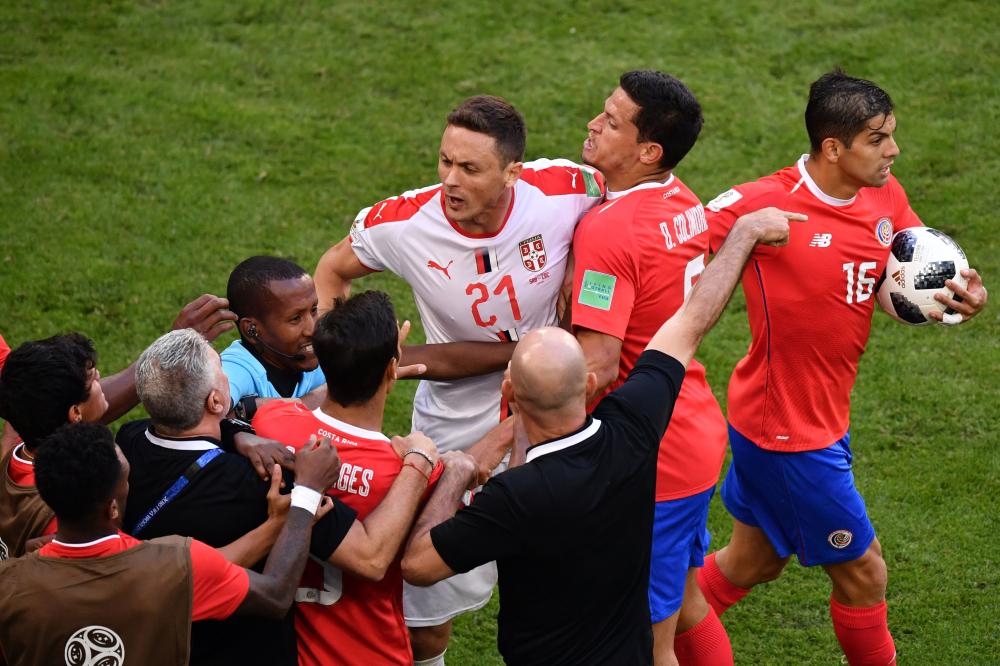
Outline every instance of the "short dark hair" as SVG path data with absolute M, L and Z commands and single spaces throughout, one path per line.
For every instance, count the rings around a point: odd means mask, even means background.
M 693 93 L 677 78 L 655 70 L 635 70 L 627 72 L 620 77 L 619 85 L 640 109 L 633 121 L 638 129 L 640 142 L 652 141 L 660 145 L 664 151 L 659 163 L 663 169 L 673 169 L 693 147 L 703 126 L 702 108 Z
M 526 131 L 523 116 L 508 102 L 500 97 L 484 95 L 467 98 L 447 116 L 447 124 L 486 134 L 495 140 L 495 149 L 505 167 L 509 163 L 523 160 L 526 141 Z
M 337 298 L 332 310 L 323 315 L 316 323 L 312 339 L 314 350 L 327 381 L 327 391 L 332 400 L 344 406 L 363 403 L 373 397 L 381 384 L 386 369 L 392 359 L 398 357 L 398 331 L 396 318 L 389 295 L 380 291 L 367 291 L 345 300 Z
M 887 115 L 893 112 L 893 102 L 887 93 L 871 81 L 848 76 L 838 68 L 825 74 L 811 84 L 809 99 L 805 113 L 805 123 L 813 152 L 818 152 L 825 138 L 839 139 L 846 147 L 850 147 L 854 137 L 865 129 L 869 120 L 883 114 Z
M 0 375 L 0 417 L 10 422 L 29 448 L 34 449 L 39 442 L 67 422 L 68 411 L 72 406 L 87 401 L 90 390 L 89 375 L 97 362 L 97 354 L 91 340 L 76 332 L 40 340 L 26 342 L 10 353 Z
M 89 517 L 105 502 L 112 497 L 122 470 L 111 431 L 104 425 L 88 423 L 77 423 L 62 426 L 44 440 L 35 457 L 34 466 L 36 487 L 42 498 L 56 514 L 58 522 L 78 522 Z
M 227 297 L 230 309 L 240 318 L 249 317 L 262 317 L 265 311 L 265 301 L 269 299 L 270 294 L 268 286 L 271 282 L 296 279 L 308 274 L 302 267 L 287 259 L 271 256 L 252 256 L 236 266 L 230 274 L 227 286 Z

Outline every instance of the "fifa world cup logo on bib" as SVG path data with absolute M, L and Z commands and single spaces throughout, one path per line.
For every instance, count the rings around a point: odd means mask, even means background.
M 540 234 L 519 242 L 519 253 L 523 264 L 526 269 L 533 272 L 537 272 L 543 268 L 547 261 L 546 252 L 542 236 Z
M 97 625 L 91 625 L 82 628 L 73 633 L 66 644 L 64 653 L 66 666 L 124 666 L 124 644 L 120 636 L 109 628 Z

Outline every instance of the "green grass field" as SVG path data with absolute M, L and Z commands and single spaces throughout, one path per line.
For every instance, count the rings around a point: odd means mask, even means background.
M 434 182 L 437 145 L 445 114 L 465 96 L 485 92 L 506 96 L 525 114 L 529 128 L 528 157 L 578 157 L 586 126 L 624 70 L 652 66 L 680 76 L 702 100 L 707 122 L 699 144 L 677 172 L 705 201 L 732 185 L 788 165 L 808 148 L 801 118 L 809 82 L 835 65 L 880 83 L 895 97 L 902 155 L 893 168 L 925 222 L 954 236 L 992 287 L 1000 278 L 995 226 L 1000 197 L 991 179 L 1000 171 L 1000 49 L 997 45 L 1000 2 L 890 0 L 852 3 L 692 2 L 367 2 L 4 2 L 0 10 L 0 330 L 12 345 L 75 328 L 97 340 L 105 375 L 123 367 L 170 324 L 180 306 L 204 291 L 223 293 L 230 268 L 250 254 L 271 253 L 291 257 L 310 270 L 326 247 L 342 237 L 357 210 L 391 194 Z M 994 303 L 977 321 L 958 330 L 904 328 L 878 312 L 854 397 L 855 470 L 889 563 L 890 620 L 902 664 L 1000 664 L 1000 455 L 998 305 Z M 839 664 L 842 658 L 828 619 L 826 576 L 792 564 L 781 581 L 756 591 L 725 616 L 738 664 Z M 727 376 L 749 341 L 739 294 L 701 352 L 717 395 L 724 401 Z M 449 656 L 450 664 L 495 664 L 496 598 L 489 608 L 460 620 Z M 392 292 L 401 317 L 417 317 L 406 286 L 381 274 L 359 284 Z M 386 430 L 408 431 L 412 383 L 394 393 Z M 729 519 L 716 498 L 710 522 L 718 546 L 728 540 Z

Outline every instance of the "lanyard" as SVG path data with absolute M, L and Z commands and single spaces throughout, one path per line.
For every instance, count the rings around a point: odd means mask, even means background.
M 214 448 L 204 452 L 195 462 L 194 461 L 166 492 L 160 500 L 142 517 L 131 531 L 131 536 L 137 536 L 163 508 L 178 496 L 200 470 L 217 457 L 223 453 L 222 449 Z

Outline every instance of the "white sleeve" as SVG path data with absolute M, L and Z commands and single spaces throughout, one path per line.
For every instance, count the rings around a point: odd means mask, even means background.
M 353 222 L 350 232 L 353 251 L 360 262 L 368 268 L 377 271 L 389 270 L 395 272 L 394 249 L 396 244 L 392 233 L 391 224 L 366 227 L 366 220 L 374 207 L 369 207 L 360 211 Z

